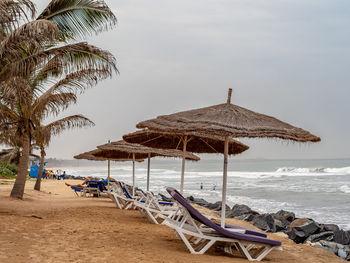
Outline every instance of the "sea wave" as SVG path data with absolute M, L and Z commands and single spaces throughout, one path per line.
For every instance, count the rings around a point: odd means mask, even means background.
M 350 186 L 348 185 L 343 185 L 339 187 L 339 190 L 344 193 L 350 193 Z
M 277 173 L 285 173 L 283 172 L 292 173 L 301 173 L 305 174 L 310 173 L 316 174 L 323 173 L 342 174 L 350 174 L 350 167 L 332 168 L 324 168 L 320 167 L 312 168 L 307 168 L 287 167 L 281 167 L 276 170 Z

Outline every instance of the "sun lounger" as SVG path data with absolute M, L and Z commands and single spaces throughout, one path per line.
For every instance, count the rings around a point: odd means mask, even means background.
M 83 194 L 83 187 L 76 186 L 72 185 L 74 186 L 70 186 L 72 191 L 77 195 L 75 196 L 82 196 Z
M 174 229 L 176 233 L 183 241 L 192 254 L 203 254 L 216 243 L 218 246 L 223 248 L 225 252 L 232 254 L 236 251 L 240 252 L 242 256 L 244 256 L 251 261 L 260 261 L 269 253 L 273 250 L 282 250 L 280 241 L 272 240 L 257 234 L 256 230 L 232 226 L 229 228 L 223 228 L 218 224 L 211 221 L 188 203 L 186 199 L 177 191 L 173 188 L 169 187 L 166 189 L 178 205 L 178 212 L 166 219 L 162 223 Z
M 162 223 L 166 217 L 168 217 L 172 215 L 177 211 L 177 207 L 174 206 L 174 203 L 170 202 L 165 202 L 161 200 L 160 200 L 150 192 L 146 192 L 146 196 L 143 192 L 140 191 L 135 192 L 141 197 L 144 202 L 135 201 L 134 203 L 135 207 L 139 210 L 141 214 L 147 218 L 151 223 L 158 224 Z
M 108 194 L 111 199 L 115 202 L 118 208 L 123 209 L 136 209 L 136 207 L 134 205 L 135 201 L 139 202 L 141 203 L 146 201 L 141 198 L 142 197 L 136 196 L 131 196 L 125 184 L 121 182 L 118 182 L 118 188 L 117 186 L 118 191 L 111 192 Z

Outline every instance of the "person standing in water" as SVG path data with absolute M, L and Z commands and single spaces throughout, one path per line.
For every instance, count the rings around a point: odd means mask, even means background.
M 203 183 L 201 183 L 200 186 L 200 190 L 203 190 Z

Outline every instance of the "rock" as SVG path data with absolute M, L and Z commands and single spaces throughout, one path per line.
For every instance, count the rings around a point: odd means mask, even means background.
M 301 218 L 297 219 L 294 219 L 296 220 L 292 221 L 289 227 L 289 230 L 293 229 L 292 228 L 296 226 L 300 226 L 304 224 L 312 221 L 312 220 L 305 218 Z
M 246 214 L 242 215 L 235 218 L 239 220 L 243 220 L 249 222 L 250 222 L 254 220 L 255 216 L 254 214 Z
M 168 202 L 172 202 L 172 199 L 160 193 L 159 194 L 159 195 L 163 201 Z
M 324 230 L 327 231 L 334 231 L 332 232 L 339 230 L 339 227 L 337 225 L 333 224 L 324 224 L 323 227 L 324 225 Z
M 275 223 L 276 227 L 276 232 L 286 232 L 288 230 L 290 223 L 290 222 L 285 219 L 281 217 L 276 217 L 274 216 Z
M 230 212 L 228 213 L 226 217 L 231 218 L 239 216 L 246 214 L 251 214 L 249 213 L 253 211 L 248 207 L 249 206 L 243 205 L 235 204 L 232 208 Z
M 271 214 L 261 214 L 263 215 L 258 215 L 254 217 L 253 221 L 252 221 L 254 225 L 255 226 L 263 230 L 265 230 L 269 232 L 276 232 L 275 220 Z
M 317 223 L 313 221 L 308 219 L 304 220 L 300 219 L 296 219 L 298 220 L 295 220 L 290 224 L 288 234 L 289 238 L 293 240 L 297 243 L 301 243 L 305 241 L 310 235 L 315 234 L 321 229 Z M 304 221 L 304 224 L 300 224 L 303 223 Z
M 207 205 L 205 207 L 211 210 L 217 211 L 221 211 L 222 209 L 222 203 L 223 202 L 219 201 L 215 203 L 210 203 Z M 226 203 L 225 207 L 226 205 L 226 212 L 229 212 L 231 209 L 230 208 Z
M 344 259 L 346 259 L 348 254 L 347 253 L 344 249 L 345 248 L 342 248 L 338 249 L 337 255 L 341 258 Z
M 304 232 L 302 231 L 300 231 L 294 228 L 293 228 L 287 232 L 289 238 L 293 240 L 294 242 L 299 243 L 303 243 L 307 237 L 306 237 Z
M 348 231 L 341 230 L 337 230 L 335 231 L 334 232 L 334 242 L 341 244 L 346 245 L 350 244 L 350 232 Z
M 333 249 L 331 250 L 336 250 L 338 249 L 337 244 L 337 243 L 329 241 L 321 240 L 319 242 L 323 247 L 327 247 Z
M 278 217 L 284 218 L 286 220 L 290 222 L 294 221 L 295 219 L 295 214 L 292 212 L 282 210 L 278 211 L 275 215 Z
M 202 206 L 206 206 L 210 203 L 205 200 L 206 199 L 199 198 L 195 198 L 192 196 L 188 197 L 187 199 L 196 204 Z
M 328 231 L 326 232 L 322 232 L 318 234 L 314 234 L 309 236 L 306 240 L 305 242 L 309 241 L 309 242 L 313 243 L 317 242 L 321 240 L 332 241 L 334 237 L 334 233 L 332 231 Z

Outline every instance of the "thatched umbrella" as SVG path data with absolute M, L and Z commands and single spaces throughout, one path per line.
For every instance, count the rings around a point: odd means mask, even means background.
M 98 157 L 94 155 L 102 151 L 98 149 L 96 149 L 94 150 L 82 153 L 73 157 L 76 159 L 82 159 L 94 161 L 106 161 L 107 159 L 108 169 L 108 175 L 107 177 L 108 181 L 108 185 L 109 187 L 110 177 L 110 161 L 122 162 L 127 161 L 131 161 L 132 159 L 125 158 L 119 159 L 121 158 L 110 158 Z M 141 162 L 144 160 L 142 159 L 136 159 L 137 162 Z
M 219 154 L 224 152 L 224 146 L 225 138 L 221 136 L 212 135 L 201 132 L 190 131 L 174 132 L 165 132 L 155 131 L 147 129 L 143 129 L 143 130 L 128 134 L 123 136 L 123 139 L 128 142 L 137 143 L 149 147 L 164 149 L 172 149 L 181 150 L 183 153 L 181 177 L 180 192 L 182 195 L 184 186 L 185 157 L 188 152 L 201 153 L 215 153 Z M 249 147 L 233 139 L 229 139 L 228 152 L 229 155 L 238 154 L 250 148 Z
M 181 112 L 169 115 L 160 116 L 156 118 L 138 123 L 136 127 L 150 130 L 156 132 L 166 132 L 178 136 L 178 134 L 185 134 L 189 132 L 195 132 L 224 137 L 224 160 L 222 206 L 222 224 L 224 227 L 225 217 L 226 192 L 227 182 L 227 158 L 229 151 L 229 137 L 268 138 L 277 138 L 301 142 L 319 142 L 320 138 L 300 128 L 295 127 L 279 120 L 273 117 L 254 112 L 236 105 L 231 104 L 231 99 L 232 89 L 229 89 L 227 103 L 208 107 Z M 186 148 L 186 142 L 189 137 L 183 137 L 183 147 Z M 131 142 L 134 140 L 125 139 Z
M 137 144 L 128 143 L 122 140 L 113 142 L 96 147 L 101 151 L 99 153 L 93 154 L 97 157 L 112 158 L 132 158 L 133 160 L 138 159 L 143 159 L 148 158 L 147 181 L 147 191 L 149 190 L 150 168 L 150 158 L 158 156 L 165 157 L 183 157 L 183 153 L 178 150 L 171 150 L 151 148 Z M 196 161 L 200 160 L 199 157 L 191 153 L 187 153 L 185 156 L 186 159 Z M 135 190 L 135 165 L 133 161 L 133 195 Z

